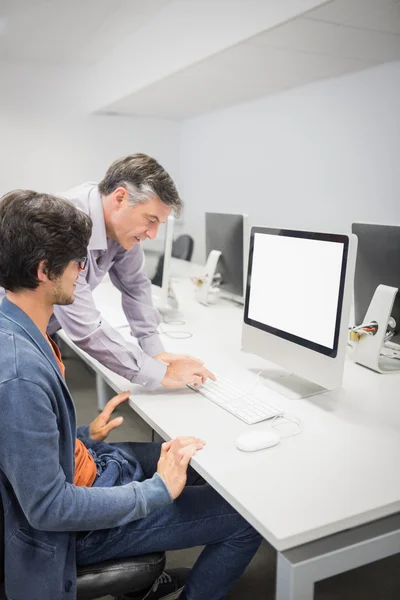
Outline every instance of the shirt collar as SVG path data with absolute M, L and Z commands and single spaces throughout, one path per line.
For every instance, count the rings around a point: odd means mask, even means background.
M 91 236 L 88 248 L 90 250 L 107 250 L 107 241 L 104 217 L 103 207 L 100 193 L 97 186 L 95 186 L 90 190 L 89 197 L 89 214 L 93 223 L 92 236 Z

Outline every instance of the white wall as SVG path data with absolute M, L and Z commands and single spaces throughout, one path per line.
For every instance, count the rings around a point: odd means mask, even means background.
M 346 230 L 354 220 L 400 223 L 400 61 L 340 78 L 317 83 L 282 94 L 186 121 L 182 124 L 157 119 L 102 116 L 85 117 L 56 110 L 43 111 L 0 105 L 0 195 L 17 187 L 54 192 L 90 179 L 100 180 L 111 161 L 125 154 L 140 151 L 155 156 L 175 180 L 186 204 L 183 228 L 196 238 L 195 260 L 204 260 L 204 211 L 247 212 L 255 223 L 315 229 Z
M 185 227 L 195 238 L 196 243 L 194 260 L 204 260 L 204 211 L 246 212 L 250 215 L 252 224 L 274 225 L 315 230 L 348 230 L 353 220 L 400 224 L 400 62 L 394 62 L 365 71 L 313 84 L 274 96 L 186 121 L 181 128 L 181 193 L 186 202 Z
M 41 191 L 56 192 L 89 180 L 97 180 L 101 179 L 110 163 L 117 158 L 126 154 L 142 152 L 152 155 L 167 169 L 179 185 L 179 142 L 178 125 L 174 122 L 144 118 L 139 119 L 97 115 L 88 117 L 51 111 L 47 115 L 33 110 L 12 110 L 3 106 L 0 111 L 0 195 L 14 188 L 29 188 Z
M 0 61 L 0 195 L 14 188 L 32 188 L 36 190 L 53 192 L 62 190 L 88 180 L 98 180 L 103 177 L 106 169 L 113 160 L 127 154 L 142 152 L 152 155 L 168 170 L 173 178 L 179 183 L 179 124 L 170 121 L 154 118 L 141 118 L 101 115 L 87 115 L 84 108 L 90 95 L 87 86 L 89 67 L 51 65 L 38 63 Z

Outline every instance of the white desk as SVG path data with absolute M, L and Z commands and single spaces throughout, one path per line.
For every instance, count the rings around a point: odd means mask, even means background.
M 169 391 L 161 389 L 151 393 L 116 375 L 92 359 L 68 341 L 81 357 L 116 391 L 132 388 L 130 406 L 165 439 L 188 434 L 196 435 L 208 441 L 206 447 L 193 458 L 192 465 L 278 550 L 277 600 L 312 600 L 314 582 L 400 551 L 400 504 L 400 480 L 398 463 L 400 455 L 400 375 L 380 375 L 347 361 L 343 389 L 306 400 L 288 400 L 262 385 L 257 386 L 256 393 L 300 418 L 305 426 L 301 435 L 284 440 L 276 447 L 256 453 L 243 453 L 235 448 L 235 437 L 249 427 L 236 418 L 187 388 Z M 246 384 L 255 383 L 257 371 L 273 366 L 258 358 L 240 352 L 241 308 L 224 301 L 208 308 L 195 302 L 193 284 L 182 280 L 174 284 L 186 325 L 178 326 L 163 324 L 164 330 L 185 330 L 194 333 L 191 339 L 172 339 L 162 336 L 167 351 L 196 354 L 205 360 L 208 367 Z M 95 297 L 106 319 L 112 324 L 116 290 L 104 282 L 96 290 Z M 262 429 L 269 425 L 265 422 L 251 427 Z M 119 330 L 128 336 L 128 327 Z

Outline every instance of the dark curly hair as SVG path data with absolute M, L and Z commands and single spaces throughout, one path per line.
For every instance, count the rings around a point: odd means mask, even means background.
M 7 290 L 14 292 L 26 289 L 36 289 L 39 284 L 37 273 L 39 263 L 45 259 L 48 277 L 54 280 L 63 273 L 70 260 L 85 256 L 92 231 L 92 222 L 89 216 L 78 209 L 68 201 L 58 197 L 29 190 L 15 190 L 0 198 L 0 285 Z

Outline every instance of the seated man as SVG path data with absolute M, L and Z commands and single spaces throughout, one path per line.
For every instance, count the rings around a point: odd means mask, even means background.
M 140 597 L 197 600 L 220 600 L 239 578 L 259 546 L 261 537 L 211 486 L 202 483 L 187 463 L 205 443 L 196 437 L 178 438 L 164 444 L 146 443 L 106 444 L 104 440 L 108 432 L 120 423 L 120 419 L 109 420 L 114 407 L 129 396 L 123 393 L 110 401 L 101 415 L 88 427 L 76 428 L 74 405 L 64 379 L 64 369 L 58 348 L 47 335 L 46 330 L 55 304 L 68 305 L 74 301 L 74 290 L 79 273 L 86 265 L 86 250 L 92 230 L 91 218 L 65 200 L 29 191 L 10 192 L 0 202 L 0 283 L 7 291 L 0 308 L 0 491 L 5 511 L 5 592 L 11 600 L 72 600 L 76 598 L 76 564 L 88 564 L 110 559 L 204 545 L 204 549 L 184 582 L 165 576 L 150 590 L 144 590 Z M 198 383 L 207 377 L 207 370 L 199 363 L 195 373 Z

